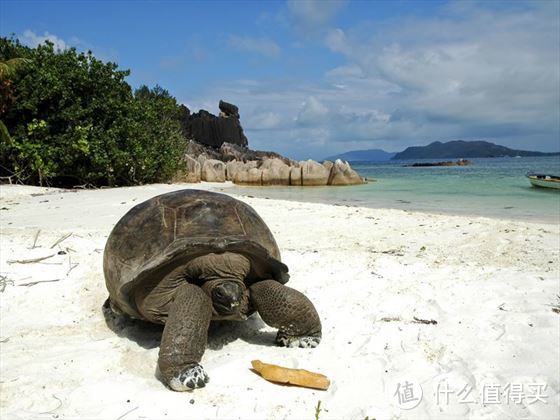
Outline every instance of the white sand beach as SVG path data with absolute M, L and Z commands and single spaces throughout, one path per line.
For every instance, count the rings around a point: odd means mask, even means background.
M 0 418 L 5 419 L 285 419 L 315 419 L 317 403 L 321 401 L 320 419 L 400 419 L 404 418 L 557 419 L 560 413 L 560 315 L 557 311 L 560 303 L 560 225 L 528 222 L 272 200 L 242 196 L 236 197 L 254 207 L 273 232 L 291 274 L 289 285 L 305 293 L 315 304 L 323 323 L 323 340 L 317 349 L 287 349 L 274 346 L 275 331 L 256 316 L 243 323 L 219 323 L 211 328 L 209 346 L 201 363 L 211 377 L 206 388 L 184 393 L 172 392 L 155 376 L 161 328 L 121 319 L 107 322 L 101 308 L 107 297 L 102 268 L 103 246 L 113 226 L 131 207 L 157 194 L 184 188 L 200 188 L 227 192 L 228 184 L 200 184 L 163 185 L 76 191 L 5 185 L 0 186 Z M 324 373 L 332 380 L 329 390 L 321 391 L 269 383 L 250 370 L 251 359 Z

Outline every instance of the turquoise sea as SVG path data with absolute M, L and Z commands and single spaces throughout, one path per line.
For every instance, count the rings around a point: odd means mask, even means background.
M 470 159 L 474 165 L 462 167 L 403 167 L 406 161 L 374 162 L 353 162 L 351 166 L 364 177 L 376 180 L 364 185 L 347 187 L 245 187 L 235 186 L 231 192 L 248 195 L 307 202 L 318 202 L 380 208 L 391 208 L 434 213 L 463 214 L 560 223 L 560 190 L 555 190 L 532 187 L 524 174 L 532 172 L 560 175 L 560 156 L 548 157 L 498 158 Z M 439 161 L 443 159 L 414 160 L 414 162 Z

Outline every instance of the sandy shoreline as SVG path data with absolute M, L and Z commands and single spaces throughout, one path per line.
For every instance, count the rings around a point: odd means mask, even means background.
M 181 188 L 201 188 L 229 192 L 224 184 L 155 185 L 101 190 L 73 191 L 4 185 L 0 187 L 0 274 L 4 279 L 0 287 L 0 418 L 24 418 L 314 418 L 316 402 L 321 401 L 320 418 L 555 418 L 560 407 L 559 356 L 560 315 L 552 311 L 560 291 L 560 225 L 550 224 L 285 201 L 238 196 L 257 210 L 274 234 L 292 276 L 289 285 L 302 291 L 314 302 L 323 322 L 323 341 L 317 349 L 284 349 L 273 346 L 274 331 L 257 318 L 242 324 L 220 324 L 214 327 L 202 363 L 212 380 L 207 388 L 190 393 L 169 392 L 155 376 L 160 331 L 125 322 L 109 327 L 100 308 L 107 296 L 102 273 L 102 251 L 111 228 L 129 208 L 155 195 Z M 325 392 L 269 384 L 249 370 L 251 359 L 322 372 L 332 378 L 331 388 Z M 424 397 L 417 407 L 408 411 L 399 408 L 396 386 L 407 381 L 422 385 Z M 526 397 L 519 403 L 507 402 L 506 389 L 518 389 L 521 384 Z M 486 392 L 500 388 L 500 403 L 488 403 Z M 542 401 L 531 402 L 538 384 L 545 384 Z M 436 385 L 452 388 L 448 403 Z M 461 389 L 471 390 L 466 403 L 457 400 Z M 24 260 L 50 257 L 32 264 Z

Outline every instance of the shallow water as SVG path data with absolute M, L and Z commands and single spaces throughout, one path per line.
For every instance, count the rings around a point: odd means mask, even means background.
M 470 166 L 460 167 L 403 167 L 404 161 L 352 163 L 353 168 L 363 176 L 375 180 L 364 185 L 348 187 L 246 187 L 236 186 L 227 191 L 240 194 L 298 201 L 354 205 L 378 208 L 393 208 L 434 213 L 467 214 L 480 216 L 560 223 L 560 190 L 555 190 L 533 187 L 524 174 L 532 172 L 560 175 L 560 156 L 553 157 L 495 158 L 470 159 L 474 164 Z M 439 160 L 415 160 L 422 163 Z

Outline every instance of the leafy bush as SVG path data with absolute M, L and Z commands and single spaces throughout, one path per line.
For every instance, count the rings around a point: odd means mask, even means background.
M 136 159 L 132 168 L 136 182 L 143 183 L 168 180 L 177 172 L 186 148 L 186 141 L 182 134 L 180 121 L 182 113 L 180 108 L 175 99 L 170 95 L 168 91 L 158 86 L 152 89 L 143 86 L 135 92 L 134 113 L 137 117 L 134 126 L 136 130 L 134 145 L 135 151 L 133 155 Z
M 180 126 L 180 108 L 175 99 L 161 87 L 150 89 L 144 86 L 133 93 L 125 79 L 129 72 L 118 69 L 117 64 L 96 59 L 91 52 L 79 53 L 74 49 L 56 51 L 52 43 L 46 43 L 35 48 L 29 48 L 12 39 L 0 38 L 0 60 L 4 61 L 14 57 L 22 57 L 30 59 L 12 78 L 3 92 L 0 104 L 0 116 L 11 136 L 0 144 L 0 168 L 2 176 L 10 176 L 20 182 L 42 185 L 49 184 L 69 186 L 80 184 L 105 185 L 128 185 L 168 181 L 179 168 L 185 145 Z

